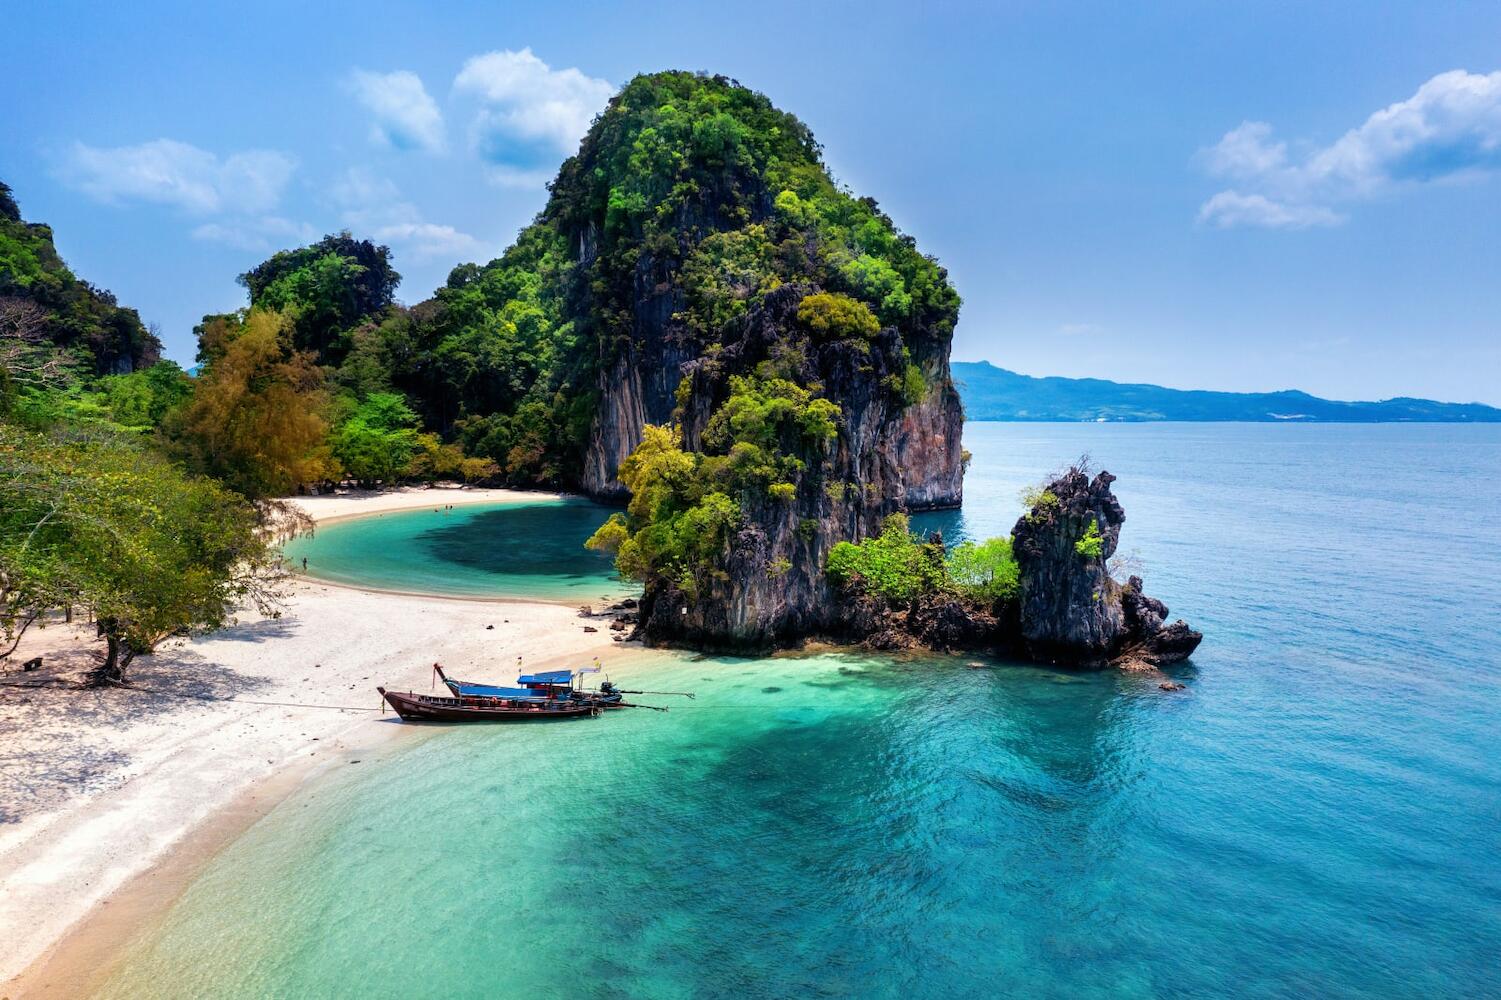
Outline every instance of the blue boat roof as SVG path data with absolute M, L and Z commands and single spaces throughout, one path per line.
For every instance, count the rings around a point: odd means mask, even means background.
M 571 682 L 574 673 L 570 670 L 560 670 L 526 675 L 517 678 L 519 684 L 562 684 Z
M 487 697 L 536 699 L 540 696 L 535 690 L 524 688 L 513 688 L 469 683 L 454 681 L 461 693 L 466 695 Z

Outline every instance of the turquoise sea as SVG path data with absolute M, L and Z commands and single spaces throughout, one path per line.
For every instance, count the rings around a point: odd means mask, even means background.
M 998 663 L 972 670 L 966 657 L 787 656 L 749 662 L 664 654 L 649 670 L 650 686 L 700 692 L 665 715 L 641 712 L 538 727 L 436 728 L 294 794 L 216 859 L 105 987 L 109 997 L 1255 997 L 1495 997 L 1501 994 L 1501 632 L 1496 577 L 1501 427 L 1427 426 L 1104 425 L 971 424 L 966 509 L 922 519 L 952 537 L 1005 532 L 1019 513 L 1018 490 L 1084 451 L 1116 475 L 1127 515 L 1122 548 L 1137 553 L 1148 588 L 1207 635 L 1194 661 L 1171 671 L 1188 690 L 1164 694 L 1155 679 Z M 322 533 L 323 561 L 361 545 L 361 523 Z M 556 509 L 558 537 L 577 528 L 567 507 Z M 530 513 L 525 532 L 549 534 L 544 515 Z
M 470 597 L 497 597 L 586 602 L 633 592 L 615 577 L 611 558 L 582 548 L 584 542 L 614 509 L 579 498 L 549 499 L 530 501 L 415 509 L 334 522 L 320 527 L 313 536 L 293 540 L 283 550 L 294 566 L 306 557 L 309 574 L 332 581 L 377 589 Z

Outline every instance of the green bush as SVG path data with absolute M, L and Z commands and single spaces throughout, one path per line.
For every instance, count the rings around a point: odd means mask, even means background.
M 907 604 L 917 598 L 934 592 L 946 582 L 941 548 L 924 542 L 910 532 L 908 518 L 902 514 L 892 514 L 884 521 L 880 534 L 861 543 L 839 542 L 830 550 L 825 571 L 834 583 L 843 586 L 859 583 L 869 592 L 885 598 L 895 604 Z
M 1019 567 L 1012 551 L 1011 538 L 1002 536 L 990 539 L 980 543 L 968 542 L 955 546 L 946 559 L 945 566 L 949 578 L 955 589 L 965 595 L 981 601 L 994 602 L 1014 598 L 1019 589 Z
M 798 320 L 816 335 L 831 340 L 857 338 L 870 339 L 880 331 L 879 321 L 866 304 L 841 293 L 820 292 L 805 296 L 800 302 L 797 313 Z
M 1103 539 L 1097 522 L 1091 519 L 1083 536 L 1075 542 L 1075 552 L 1082 557 L 1090 559 L 1098 558 L 1102 555 L 1103 547 Z

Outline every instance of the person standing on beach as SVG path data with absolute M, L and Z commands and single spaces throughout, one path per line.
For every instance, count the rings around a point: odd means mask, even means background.
M 302 560 L 302 568 L 304 572 L 306 572 L 308 563 L 307 557 L 303 556 L 301 562 Z

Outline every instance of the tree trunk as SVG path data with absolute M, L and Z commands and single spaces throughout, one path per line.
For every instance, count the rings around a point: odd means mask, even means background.
M 123 684 L 126 670 L 136 654 L 131 644 L 123 637 L 119 621 L 113 619 L 100 619 L 99 630 L 106 640 L 106 657 L 103 663 L 95 673 L 95 682 L 101 684 Z

